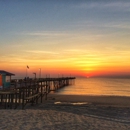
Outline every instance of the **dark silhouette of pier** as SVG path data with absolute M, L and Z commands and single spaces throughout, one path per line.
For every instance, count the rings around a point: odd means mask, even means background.
M 68 86 L 74 84 L 75 78 L 76 77 L 61 77 L 59 78 L 45 78 L 29 79 L 14 79 L 11 81 L 11 85 L 10 88 L 6 89 L 0 90 L 0 108 L 6 108 L 4 109 L 11 108 L 9 109 L 20 107 L 21 107 L 23 110 L 26 105 L 26 104 L 31 103 L 31 105 L 36 104 L 39 102 L 41 103 L 44 101 L 42 100 L 47 100 L 47 95 L 52 91 L 57 91 L 57 90 L 62 88 L 66 86 Z

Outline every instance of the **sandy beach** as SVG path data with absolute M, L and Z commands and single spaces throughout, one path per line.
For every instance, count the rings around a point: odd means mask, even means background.
M 21 108 L 15 109 L 6 109 L 8 110 L 1 109 L 0 120 L 1 123 L 0 128 L 2 130 L 56 130 L 108 130 L 129 130 L 130 128 L 130 97 L 125 97 L 103 96 L 85 96 L 69 95 L 65 95 L 49 94 L 48 99 L 48 100 L 42 103 L 34 104 L 32 107 L 29 103 L 27 106 L 26 105 L 24 110 L 19 109 Z

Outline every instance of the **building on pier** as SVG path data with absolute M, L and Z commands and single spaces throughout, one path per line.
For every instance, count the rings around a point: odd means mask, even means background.
M 5 88 L 6 88 L 10 87 L 11 81 L 11 76 L 14 76 L 15 74 L 2 70 L 0 70 L 0 89 Z

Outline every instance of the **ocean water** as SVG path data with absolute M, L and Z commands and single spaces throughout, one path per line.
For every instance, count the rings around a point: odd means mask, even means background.
M 77 78 L 76 77 L 75 82 L 73 85 L 67 86 L 63 88 L 58 90 L 56 93 L 56 94 L 69 95 L 98 95 L 102 96 L 100 95 L 118 96 L 130 96 L 130 79 L 126 78 L 128 79 L 122 78 Z

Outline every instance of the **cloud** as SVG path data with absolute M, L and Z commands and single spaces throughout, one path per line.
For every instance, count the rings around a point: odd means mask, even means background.
M 87 27 L 93 28 L 97 27 L 100 28 L 98 27 L 103 28 L 113 28 L 126 29 L 130 29 L 130 25 L 129 21 L 124 21 L 122 18 L 122 21 L 107 21 L 104 23 L 103 23 L 100 21 L 95 23 L 95 21 L 90 20 L 92 21 L 88 20 L 90 21 L 83 20 L 81 21 L 77 21 L 71 26 L 78 27 L 87 28 L 85 27 L 89 28 Z
M 22 35 L 26 35 L 35 36 L 39 36 L 52 37 L 66 36 L 70 35 L 69 34 L 68 32 L 60 31 L 38 31 L 34 32 L 26 32 L 24 33 L 23 31 Z
M 91 2 L 87 1 L 89 2 L 82 2 L 77 4 L 79 5 L 73 5 L 72 7 L 81 9 L 96 8 L 108 8 L 119 9 L 123 9 L 129 11 L 130 11 L 129 6 L 130 8 L 130 2 L 128 1 L 111 1 L 113 2 L 107 1 L 95 1 L 97 2 L 93 1 Z
M 65 50 L 65 52 L 77 52 L 82 51 L 84 50 L 76 49 L 67 49 L 69 50 Z
M 45 51 L 33 50 L 25 50 L 25 52 L 31 53 L 44 54 L 60 54 L 55 52 L 49 51 Z

